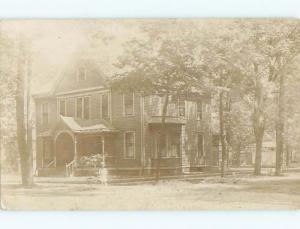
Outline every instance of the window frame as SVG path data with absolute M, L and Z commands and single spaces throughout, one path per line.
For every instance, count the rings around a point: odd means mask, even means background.
M 198 132 L 196 136 L 197 138 L 197 157 L 201 157 L 201 158 L 205 156 L 205 137 L 203 133 L 199 132 Z M 199 145 L 199 136 L 202 136 L 202 153 L 200 156 Z
M 181 158 L 181 143 L 182 145 L 181 138 L 181 134 L 179 133 L 167 133 L 167 158 L 172 158 L 176 159 L 177 158 Z M 178 150 L 179 150 L 177 155 L 176 156 L 172 156 L 170 153 L 170 148 L 172 144 L 172 137 L 179 137 L 179 143 L 178 148 L 179 146 Z
M 110 111 L 110 93 L 106 92 L 107 93 L 101 93 L 100 96 L 100 118 L 103 119 L 104 119 L 103 116 L 103 96 L 106 95 L 107 97 L 107 119 L 110 119 L 111 112 Z
M 132 160 L 136 158 L 136 131 L 126 131 L 124 132 L 123 141 L 123 157 L 124 159 L 128 159 Z M 133 135 L 133 142 L 134 140 L 133 147 L 133 157 L 128 157 L 127 153 L 126 149 L 127 151 L 126 144 L 127 146 L 126 138 L 126 134 L 129 134 L 127 133 L 132 133 Z
M 66 114 L 61 116 L 67 116 L 67 99 L 65 98 L 59 98 L 58 101 L 58 116 L 62 115 L 61 114 L 60 109 L 61 111 L 61 101 L 64 101 L 64 113 Z
M 44 102 L 42 103 L 41 104 L 41 122 L 42 126 L 48 126 L 49 124 L 49 102 Z M 47 122 L 45 122 L 44 117 L 44 105 L 48 105 L 46 106 L 47 108 Z
M 75 100 L 75 118 L 78 118 L 82 119 L 83 116 L 83 97 L 76 97 Z M 78 110 L 77 112 L 78 106 L 78 99 L 81 99 L 82 100 L 81 103 L 81 113 L 80 118 L 78 115 Z
M 196 100 L 196 120 L 203 120 L 203 106 L 204 104 L 202 100 L 198 100 L 197 102 Z M 201 103 L 201 107 L 200 105 L 201 109 L 201 117 L 198 116 L 198 113 L 199 103 Z
M 90 120 L 91 118 L 91 96 L 89 95 L 85 96 L 80 96 L 75 98 L 75 117 L 78 118 L 86 120 Z M 88 119 L 84 118 L 84 114 L 85 110 L 84 105 L 85 98 L 88 98 L 89 113 L 89 117 L 87 118 Z M 77 104 L 78 99 L 81 99 L 81 115 L 79 118 L 77 110 L 78 106 Z
M 159 133 L 155 134 L 155 158 L 158 159 L 158 154 L 160 146 L 160 134 L 162 133 L 158 132 Z M 166 133 L 165 138 L 166 156 L 165 154 L 165 156 L 161 154 L 160 156 L 162 159 L 166 159 L 169 158 L 168 153 L 168 142 L 169 140 L 168 133 Z
M 123 93 L 123 116 L 126 117 L 130 117 L 135 116 L 135 93 L 132 92 L 132 104 L 133 102 L 132 107 L 132 114 L 128 115 L 127 113 L 126 115 L 125 99 L 125 95 L 129 93 Z
M 187 111 L 186 113 L 187 110 L 186 107 L 186 100 L 180 100 L 179 98 L 178 103 L 178 117 L 186 118 Z M 180 115 L 180 108 L 183 107 L 184 109 L 184 115 Z M 180 102 L 183 102 L 184 103 L 182 107 L 180 104 Z
M 151 116 L 161 116 L 162 112 L 162 98 L 160 96 L 156 95 L 152 95 L 150 96 L 150 100 L 149 104 L 150 102 L 151 112 L 150 110 Z M 153 107 L 154 107 L 158 109 L 156 110 L 155 108 L 155 111 Z M 157 100 L 157 101 L 154 100 L 158 99 Z
M 83 114 L 82 116 L 84 120 L 90 120 L 91 118 L 91 96 L 84 96 L 83 99 Z M 88 98 L 88 118 L 83 117 L 85 116 L 85 99 Z
M 170 151 L 169 151 L 171 144 L 171 140 L 170 138 L 175 135 L 171 133 L 166 133 L 165 138 L 166 151 L 166 155 L 161 155 L 161 159 L 177 159 L 182 157 L 181 154 L 182 156 L 181 144 L 182 144 L 181 140 L 181 136 L 182 135 L 178 134 L 179 138 L 179 150 L 178 154 L 180 155 L 174 156 L 176 157 L 170 155 Z M 157 160 L 158 156 L 159 146 L 160 137 L 160 133 L 156 133 L 154 136 L 154 143 L 155 145 L 154 150 L 154 155 Z

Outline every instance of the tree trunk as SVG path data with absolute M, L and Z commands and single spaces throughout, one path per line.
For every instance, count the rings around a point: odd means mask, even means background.
M 237 145 L 236 150 L 236 164 L 235 162 L 236 167 L 240 167 L 241 161 L 241 144 L 240 141 Z
M 22 185 L 25 187 L 31 187 L 33 183 L 33 179 L 31 171 L 30 156 L 30 152 L 28 152 L 28 146 L 27 142 L 28 138 L 26 133 L 25 118 L 25 102 L 24 98 L 26 98 L 25 93 L 25 87 L 24 64 L 24 46 L 20 43 L 18 59 L 17 74 L 17 83 L 16 102 L 16 106 L 17 136 L 18 148 L 20 156 L 21 170 Z
M 255 162 L 255 166 L 254 173 L 255 175 L 259 175 L 261 174 L 261 170 L 262 154 L 262 150 L 263 134 L 263 130 L 261 129 L 259 129 L 254 132 L 258 132 L 255 135 L 256 147 Z
M 290 149 L 288 141 L 286 144 L 286 166 L 289 167 L 290 163 Z
M 283 154 L 284 133 L 284 77 L 281 73 L 280 78 L 279 86 L 278 105 L 278 110 L 276 122 L 276 160 L 275 175 L 277 175 L 278 176 L 282 174 Z
M 257 77 L 256 81 L 255 96 L 255 100 L 253 118 L 253 126 L 256 144 L 255 161 L 254 175 L 260 175 L 261 173 L 262 153 L 262 147 L 264 132 L 264 121 L 263 110 L 262 106 L 263 106 L 262 86 L 259 78 Z
M 160 144 L 164 142 L 166 139 L 166 124 L 165 122 L 167 111 L 169 100 L 169 94 L 165 95 L 164 104 L 163 103 L 162 119 L 161 126 L 160 137 L 159 142 L 160 140 Z M 157 156 L 156 173 L 156 177 L 155 175 L 156 182 L 158 182 L 160 178 L 160 173 L 161 155 L 161 149 L 160 147 L 157 153 L 158 154 Z M 167 147 L 166 145 L 166 149 L 167 151 Z
M 227 112 L 225 117 L 226 117 L 225 131 L 226 133 L 226 144 L 224 145 L 228 146 L 226 148 L 226 156 L 225 154 L 226 160 L 226 164 L 227 170 L 229 169 L 230 165 L 230 157 L 231 139 L 231 116 L 230 118 L 231 112 L 230 114 L 231 108 L 231 99 L 229 95 L 228 94 L 226 101 L 226 110 Z
M 28 171 L 30 182 L 32 186 L 33 182 L 33 160 L 32 141 L 32 125 L 31 104 L 31 97 L 30 99 L 31 93 L 31 86 L 30 88 L 31 82 L 31 58 L 29 54 L 29 50 L 27 50 L 26 55 L 26 64 L 27 68 L 26 75 L 27 82 L 26 85 L 26 101 L 27 99 L 26 108 L 26 113 L 27 121 L 26 119 L 27 125 L 27 139 L 26 137 L 27 145 L 27 161 Z
M 223 108 L 223 92 L 221 91 L 219 95 L 219 117 L 220 131 L 221 149 L 222 160 L 221 163 L 221 177 L 224 177 L 225 175 L 226 156 L 226 151 L 224 135 L 224 125 Z

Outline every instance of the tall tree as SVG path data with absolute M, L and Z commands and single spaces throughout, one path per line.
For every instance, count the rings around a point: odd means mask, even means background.
M 244 56 L 240 58 L 243 62 L 243 70 L 249 69 L 245 75 L 249 88 L 253 88 L 254 93 L 253 114 L 253 127 L 256 140 L 256 151 L 255 174 L 260 174 L 261 170 L 261 150 L 263 141 L 263 137 L 266 127 L 266 122 L 267 116 L 270 120 L 271 113 L 266 114 L 269 106 L 270 108 L 270 98 L 277 98 L 277 112 L 275 120 L 276 142 L 276 175 L 281 174 L 283 153 L 284 131 L 284 118 L 285 76 L 292 61 L 299 53 L 299 23 L 297 20 L 268 20 L 256 22 L 258 21 L 244 23 L 244 31 L 249 34 L 249 40 L 244 46 Z
M 277 24 L 279 31 L 272 32 L 272 36 L 269 36 L 267 41 L 268 47 L 269 64 L 270 74 L 269 79 L 276 82 L 277 89 L 278 95 L 277 112 L 276 123 L 276 159 L 275 174 L 280 176 L 282 172 L 283 160 L 284 146 L 285 112 L 286 91 L 285 93 L 286 84 L 285 82 L 291 65 L 295 64 L 295 58 L 299 55 L 300 51 L 300 24 L 298 20 L 294 21 L 283 21 Z
M 267 51 L 266 39 L 272 34 L 272 29 L 270 26 L 271 22 L 267 21 L 244 21 L 239 24 L 243 30 L 247 38 L 243 44 L 237 64 L 239 67 L 244 80 L 241 86 L 243 92 L 242 95 L 243 99 L 248 103 L 252 110 L 252 124 L 255 140 L 255 162 L 254 175 L 261 175 L 262 157 L 262 151 L 264 132 L 265 134 L 267 120 L 269 115 L 267 115 L 269 110 L 268 107 L 272 105 L 272 100 L 274 89 L 275 91 L 274 83 L 269 80 L 270 74 L 269 68 L 267 67 L 269 63 L 269 58 Z
M 218 94 L 218 101 L 219 105 L 218 109 L 219 117 L 219 130 L 221 146 L 221 176 L 224 177 L 228 163 L 228 148 L 227 141 L 229 141 L 229 129 L 227 123 L 226 117 L 228 117 L 228 108 L 231 90 L 234 85 L 239 82 L 239 69 L 234 65 L 236 57 L 236 54 L 234 50 L 238 51 L 238 43 L 235 39 L 236 30 L 234 22 L 228 24 L 226 23 L 221 25 L 222 30 L 217 30 L 221 27 L 216 25 L 216 28 L 208 33 L 204 36 L 202 36 L 202 44 L 200 44 L 199 54 L 202 65 L 202 71 L 206 77 L 210 82 L 210 87 L 214 92 Z M 226 131 L 228 135 L 226 138 Z
M 22 38 L 20 38 L 18 47 L 17 72 L 16 105 L 17 134 L 18 149 L 20 154 L 22 185 L 26 187 L 31 187 L 33 184 L 32 158 L 31 141 L 32 141 L 31 128 L 29 116 L 29 110 L 30 102 L 29 98 L 30 94 L 29 85 L 29 77 L 30 71 L 29 63 L 30 65 L 28 47 L 28 42 Z

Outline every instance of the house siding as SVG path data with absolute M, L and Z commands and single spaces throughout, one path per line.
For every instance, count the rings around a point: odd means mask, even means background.
M 125 167 L 129 168 L 134 167 L 142 167 L 141 158 L 142 147 L 141 142 L 142 135 L 141 126 L 141 108 L 140 103 L 141 97 L 136 94 L 134 96 L 134 116 L 125 116 L 123 110 L 123 94 L 117 92 L 112 90 L 111 97 L 111 105 L 112 123 L 115 128 L 119 130 L 119 134 L 116 137 L 116 162 L 119 167 Z M 135 159 L 128 159 L 124 157 L 124 135 L 126 131 L 135 131 Z

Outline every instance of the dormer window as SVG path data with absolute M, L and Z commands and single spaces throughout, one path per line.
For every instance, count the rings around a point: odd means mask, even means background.
M 79 67 L 78 70 L 78 81 L 82 81 L 86 80 L 86 69 L 83 67 Z

